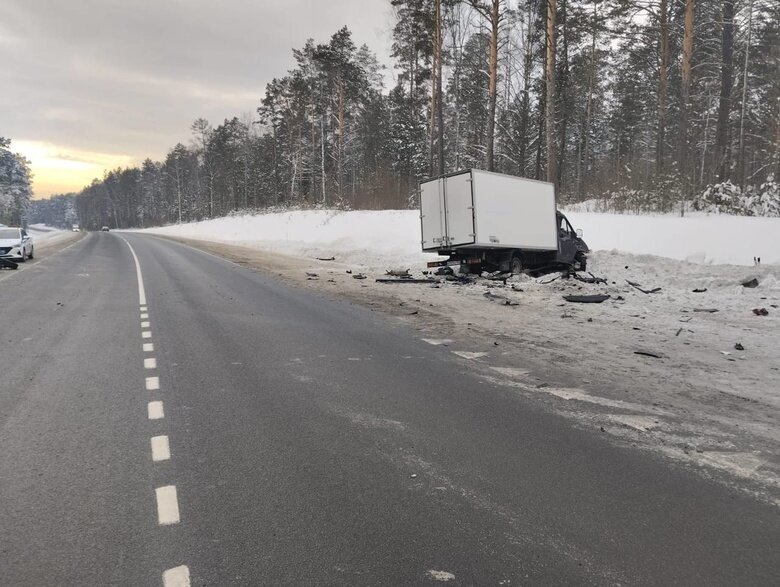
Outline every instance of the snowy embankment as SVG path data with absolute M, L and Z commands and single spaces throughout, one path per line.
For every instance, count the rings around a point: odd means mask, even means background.
M 43 224 L 34 224 L 29 226 L 28 227 L 28 231 L 32 237 L 35 244 L 42 245 L 49 245 L 66 239 L 72 234 L 70 231 L 66 231 L 48 226 Z
M 419 267 L 436 257 L 420 252 L 420 227 L 419 214 L 416 210 L 388 211 L 348 211 L 309 210 L 229 217 L 195 223 L 148 229 L 148 232 L 170 236 L 233 244 L 304 257 L 336 256 L 341 261 L 375 269 L 400 266 Z M 764 264 L 780 264 L 780 218 L 765 218 L 725 216 L 640 216 L 579 212 L 568 214 L 573 226 L 583 229 L 585 240 L 594 251 L 618 251 L 640 255 L 654 255 L 698 263 L 753 265 L 753 257 L 760 257 Z

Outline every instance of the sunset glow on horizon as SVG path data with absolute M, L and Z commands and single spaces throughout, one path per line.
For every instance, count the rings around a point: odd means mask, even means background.
M 34 199 L 43 199 L 59 194 L 79 191 L 91 183 L 94 178 L 102 178 L 105 172 L 118 167 L 127 167 L 137 162 L 131 156 L 85 151 L 45 142 L 36 141 L 14 140 L 11 145 L 11 151 L 24 155 L 29 161 L 33 176 Z

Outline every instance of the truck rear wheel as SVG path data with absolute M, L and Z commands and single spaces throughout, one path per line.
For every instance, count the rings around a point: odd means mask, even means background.
M 515 253 L 512 256 L 510 263 L 510 272 L 517 275 L 523 272 L 523 264 L 522 259 L 519 254 Z

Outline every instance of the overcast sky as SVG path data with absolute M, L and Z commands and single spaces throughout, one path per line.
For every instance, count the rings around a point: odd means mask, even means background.
M 148 156 L 160 160 L 175 142 L 189 142 L 189 126 L 195 118 L 204 117 L 216 125 L 228 117 L 254 112 L 261 101 L 266 83 L 283 74 L 293 65 L 291 49 L 301 47 L 308 37 L 323 42 L 345 24 L 352 30 L 356 44 L 368 43 L 382 62 L 388 63 L 392 11 L 386 0 L 1 0 L 0 40 L 0 135 L 13 139 L 12 148 L 28 156 L 34 165 L 36 198 L 79 188 L 93 177 L 102 175 L 103 169 L 137 162 Z

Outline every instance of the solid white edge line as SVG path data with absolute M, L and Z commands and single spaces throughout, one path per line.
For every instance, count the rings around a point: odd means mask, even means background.
M 144 352 L 153 352 L 154 350 L 154 344 L 152 343 L 142 343 L 142 348 Z
M 159 381 L 159 377 L 153 376 L 155 377 L 146 377 L 145 382 L 146 389 L 149 391 L 159 390 L 160 386 Z
M 156 359 L 154 358 L 145 358 L 144 361 L 144 368 L 147 369 L 155 369 L 157 368 Z
M 158 514 L 158 521 L 160 525 L 169 525 L 179 523 L 180 517 L 177 495 L 176 485 L 170 485 L 157 488 L 155 488 Z
M 150 439 L 152 455 L 152 460 L 156 462 L 162 461 L 170 459 L 170 449 L 169 440 L 167 435 L 162 435 L 153 437 Z
M 139 298 L 139 306 L 146 306 L 146 295 L 145 291 L 143 278 L 139 261 L 137 256 L 133 248 L 127 240 L 122 237 L 120 237 L 128 246 L 135 262 L 137 278 Z
M 190 587 L 190 575 L 188 567 L 185 564 L 177 567 L 164 571 L 163 576 L 163 583 L 164 587 Z
M 153 420 L 160 419 L 164 418 L 164 409 L 162 401 L 152 401 L 148 403 L 147 407 L 148 415 L 148 419 Z

